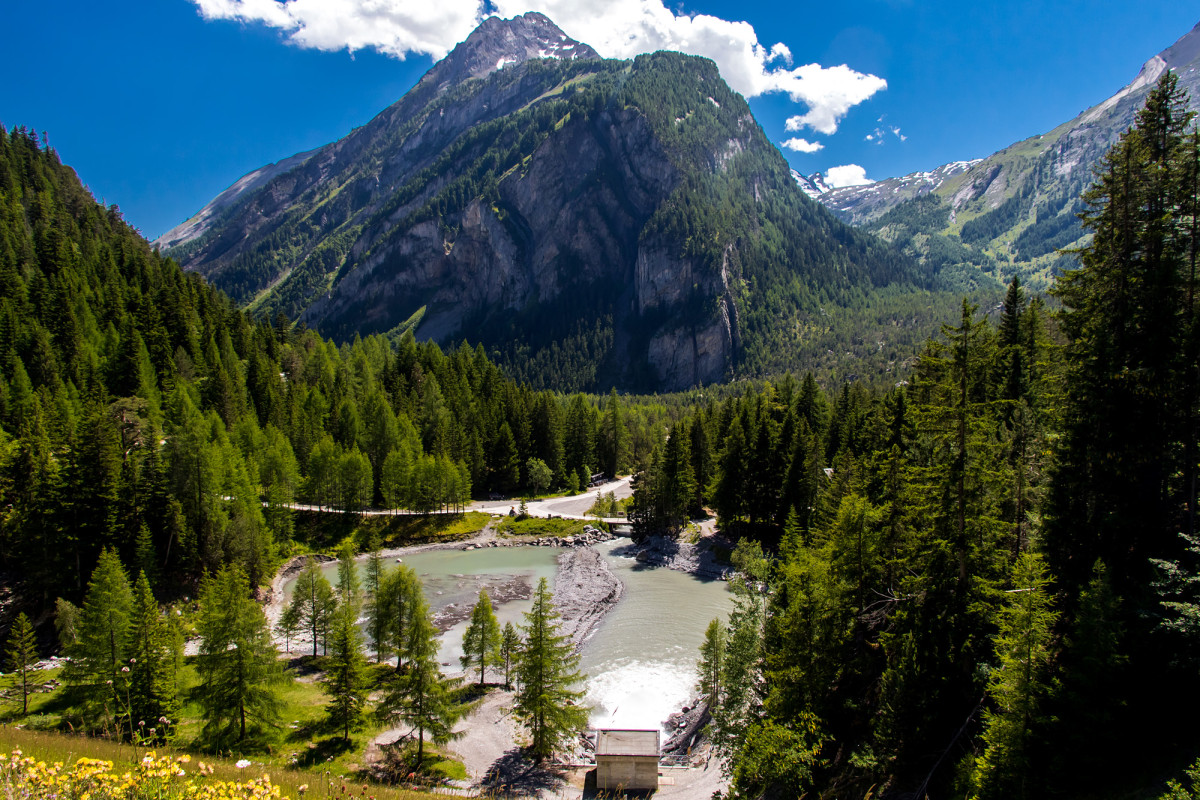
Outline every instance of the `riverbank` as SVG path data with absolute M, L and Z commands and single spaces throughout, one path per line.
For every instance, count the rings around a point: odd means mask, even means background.
M 559 634 L 567 637 L 577 652 L 607 614 L 620 600 L 624 587 L 598 551 L 588 546 L 564 551 L 558 558 L 558 569 L 554 583 L 553 602 L 561 616 Z
M 616 552 L 620 555 L 635 557 L 639 562 L 652 566 L 662 567 L 711 580 L 729 580 L 734 571 L 728 560 L 728 555 L 732 550 L 732 544 L 709 527 L 694 543 L 666 536 L 651 536 L 638 543 L 631 542 Z

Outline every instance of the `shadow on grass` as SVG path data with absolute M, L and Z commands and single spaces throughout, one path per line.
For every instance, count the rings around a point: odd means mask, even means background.
M 310 743 L 308 747 L 304 747 L 297 752 L 295 766 L 301 768 L 313 767 L 328 762 L 336 760 L 341 756 L 355 748 L 354 738 L 348 740 L 336 735 L 325 738 L 317 738 L 313 736 L 311 730 L 317 726 L 305 726 L 287 737 L 293 741 L 297 738 Z M 304 733 L 299 737 L 295 735 Z

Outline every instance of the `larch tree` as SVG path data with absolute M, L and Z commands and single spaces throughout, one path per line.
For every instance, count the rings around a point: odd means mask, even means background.
M 332 587 L 322 572 L 318 562 L 311 558 L 298 578 L 293 588 L 291 605 L 297 609 L 298 618 L 311 635 L 313 647 L 313 657 L 317 655 L 318 645 L 325 635 L 332 620 L 337 603 Z
M 432 623 L 427 603 L 418 583 L 410 599 L 411 605 L 406 624 L 406 668 L 394 676 L 377 709 L 378 716 L 385 721 L 403 721 L 417 732 L 417 768 L 421 769 L 424 762 L 424 744 L 427 737 L 435 744 L 446 744 L 462 735 L 454 731 L 454 726 L 467 709 L 453 694 L 457 680 L 443 678 L 436 658 L 438 649 L 437 630 Z
M 344 741 L 349 741 L 351 731 L 362 724 L 366 712 L 368 688 L 367 683 L 366 662 L 362 652 L 362 637 L 357 625 L 356 614 L 353 605 L 343 603 L 334 614 L 332 634 L 332 646 L 329 653 L 329 664 L 326 669 L 323 684 L 330 699 L 326 708 L 328 720 L 333 727 L 342 729 Z
M 281 704 L 276 689 L 280 676 L 276 653 L 262 608 L 253 599 L 249 582 L 244 572 L 236 565 L 224 568 L 202 585 L 200 597 L 201 610 L 196 629 L 200 636 L 199 669 L 201 680 L 200 702 L 204 721 L 203 735 L 210 744 L 217 747 L 244 742 L 253 731 L 277 727 Z
M 381 663 L 386 656 L 387 646 L 387 622 L 384 591 L 387 573 L 382 557 L 377 534 L 371 532 L 367 545 L 368 557 L 366 566 L 364 587 L 366 599 L 367 632 L 377 663 Z
M 175 641 L 152 593 L 148 579 L 143 571 L 134 586 L 134 607 L 131 627 L 129 684 L 130 688 L 129 703 L 130 722 L 139 728 L 155 728 L 154 742 L 165 742 L 169 726 L 161 720 L 176 721 L 178 709 Z
M 504 677 L 504 686 L 506 690 L 511 689 L 511 671 L 519 656 L 522 644 L 519 634 L 512 622 L 506 622 L 501 634 L 499 650 L 499 666 L 503 667 Z
M 355 551 L 353 545 L 346 541 L 338 551 L 338 574 L 337 589 L 340 605 L 348 605 L 354 608 L 356 613 L 361 604 L 362 586 L 355 562 Z
M 415 571 L 409 566 L 401 564 L 398 568 L 388 573 L 381 587 L 379 609 L 384 621 L 386 650 L 396 655 L 396 669 L 401 670 L 406 660 L 410 659 L 415 645 L 411 638 L 412 622 L 421 598 L 421 586 Z
M 8 668 L 20 693 L 21 701 L 21 715 L 28 714 L 28 699 L 30 682 L 34 680 L 36 673 L 34 668 L 38 660 L 36 642 L 32 626 L 26 614 L 22 611 L 15 620 L 10 631 L 6 652 Z
M 484 688 L 486 668 L 497 663 L 499 659 L 499 648 L 501 640 L 501 631 L 486 589 L 481 589 L 477 602 L 473 609 L 470 622 L 463 636 L 463 655 L 459 658 L 464 672 L 477 665 L 479 675 L 479 687 Z
M 720 707 L 723 695 L 722 686 L 723 667 L 726 643 L 724 628 L 719 619 L 713 619 L 706 630 L 704 642 L 700 645 L 700 659 L 698 665 L 699 679 L 697 687 L 709 706 L 710 712 Z
M 518 666 L 520 687 L 515 700 L 514 713 L 530 734 L 530 754 L 539 762 L 543 761 L 587 726 L 587 709 L 579 703 L 585 693 L 572 689 L 587 678 L 577 671 L 579 660 L 568 639 L 557 632 L 558 613 L 554 608 L 547 580 L 542 578 L 534 595 L 533 608 L 525 615 L 524 642 Z
M 300 627 L 300 608 L 296 603 L 291 603 L 281 610 L 280 618 L 275 626 L 275 634 L 283 638 L 285 643 L 285 653 L 290 653 L 290 642 L 295 636 Z

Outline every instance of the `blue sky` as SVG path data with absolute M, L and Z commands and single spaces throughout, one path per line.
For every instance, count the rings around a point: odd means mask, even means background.
M 0 123 L 47 131 L 51 143 L 102 201 L 119 204 L 128 219 L 151 238 L 182 221 L 247 171 L 341 137 L 401 97 L 443 52 L 468 33 L 479 13 L 479 0 L 390 0 L 390 9 L 376 0 L 133 0 L 117 4 L 61 0 L 53 3 L 7 3 L 0 38 L 8 76 L 0 85 Z M 1200 5 L 1185 1 L 1144 5 L 1108 0 L 1059 0 L 968 3 L 934 0 L 845 0 L 821 3 L 698 0 L 664 7 L 661 0 L 613 0 L 584 7 L 578 0 L 490 0 L 488 7 L 507 16 L 525 10 L 545 10 L 571 35 L 614 57 L 666 45 L 714 56 L 730 83 L 745 94 L 768 136 L 778 143 L 801 138 L 810 152 L 783 151 L 795 168 L 805 174 L 855 164 L 875 180 L 983 155 L 1051 128 L 1110 95 L 1134 77 L 1142 64 L 1200 22 Z

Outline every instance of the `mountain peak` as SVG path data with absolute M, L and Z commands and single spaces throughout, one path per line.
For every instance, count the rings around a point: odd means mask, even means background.
M 509 19 L 494 16 L 484 19 L 475 30 L 422 78 L 421 85 L 435 85 L 439 92 L 470 78 L 480 78 L 504 67 L 537 58 L 556 58 L 566 60 L 599 59 L 600 55 L 590 46 L 569 37 L 548 17 L 538 12 L 529 12 Z
M 1179 39 L 1170 47 L 1161 53 L 1160 56 L 1168 68 L 1175 69 L 1191 64 L 1200 58 L 1200 22 L 1193 29 Z

